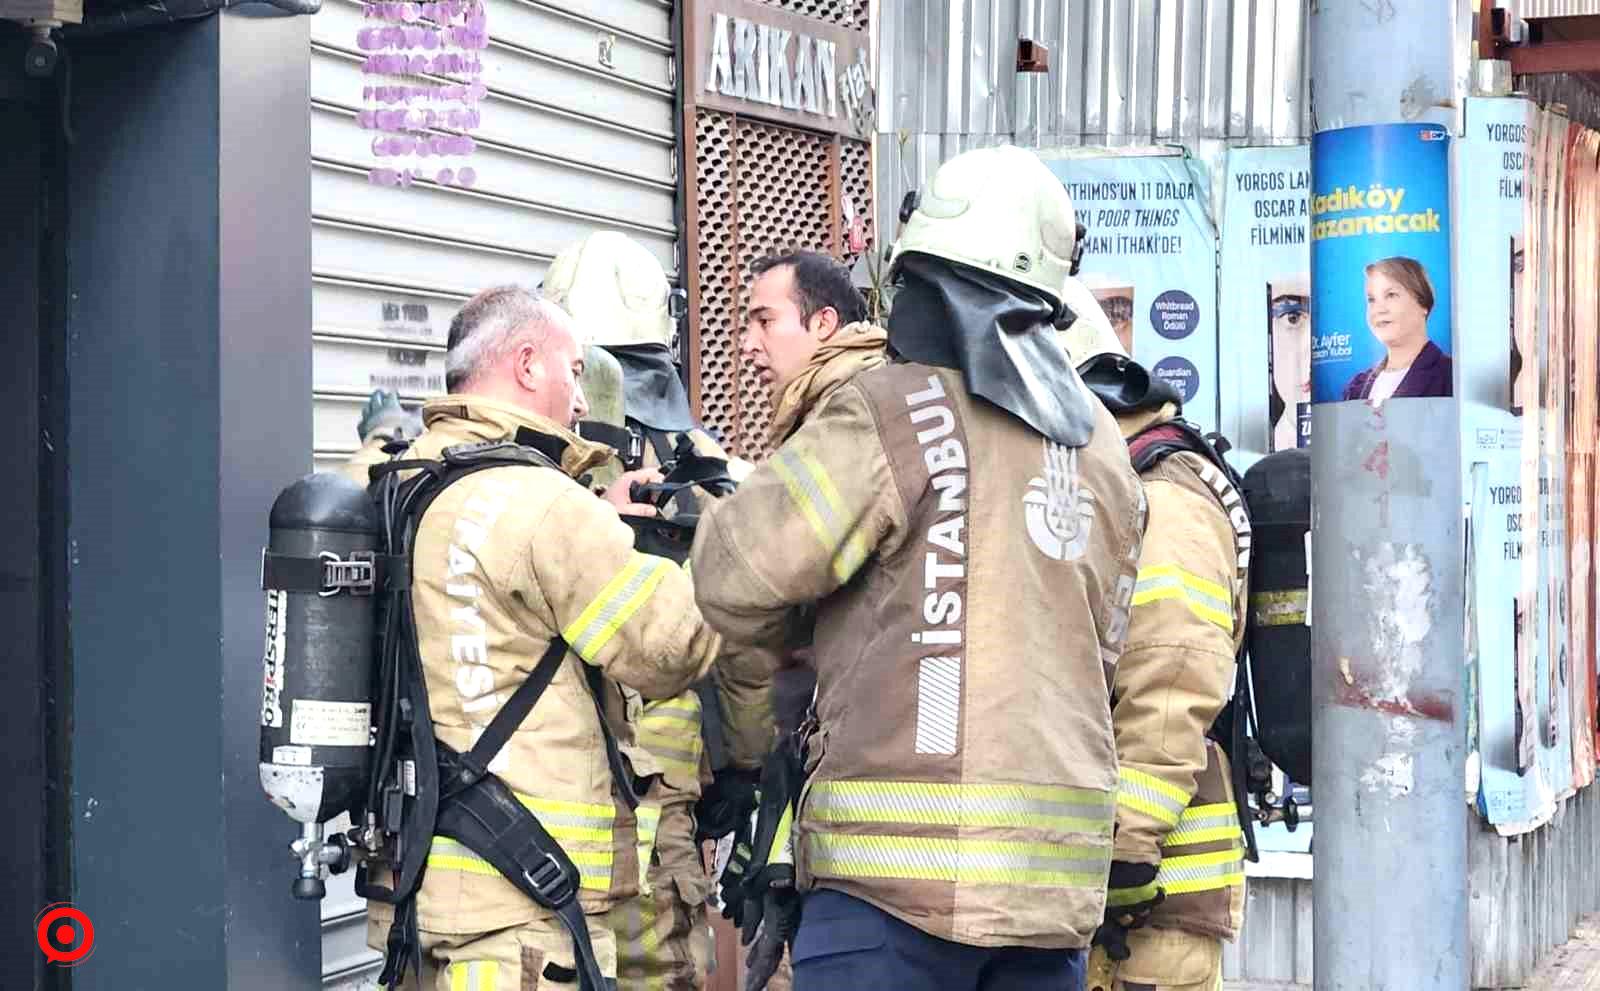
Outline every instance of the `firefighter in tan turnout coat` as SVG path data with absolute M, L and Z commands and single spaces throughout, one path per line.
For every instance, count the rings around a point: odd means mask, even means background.
M 1220 745 L 1206 735 L 1232 694 L 1237 652 L 1244 636 L 1249 531 L 1240 496 L 1215 465 L 1197 453 L 1181 451 L 1164 457 L 1141 474 L 1148 502 L 1148 522 L 1135 586 L 1128 638 L 1115 676 L 1113 718 L 1120 767 L 1115 841 L 1107 917 L 1089 964 L 1088 991 L 1221 991 L 1222 940 L 1234 938 L 1242 923 L 1244 889 L 1242 836 L 1232 793 L 1229 762 Z M 1089 291 L 1073 279 L 1067 287 L 1068 303 L 1080 316 L 1062 335 L 1063 345 L 1084 379 L 1114 413 L 1135 457 L 1149 443 L 1170 439 L 1180 397 L 1129 360 Z
M 703 987 L 713 953 L 705 905 L 712 886 L 697 843 L 696 803 L 714 778 L 710 755 L 703 739 L 703 696 L 694 687 L 673 696 L 643 698 L 637 740 L 661 766 L 663 774 L 646 797 L 646 808 L 660 817 L 653 844 L 641 843 L 640 854 L 647 868 L 642 893 L 613 907 L 606 918 L 618 944 L 618 991 L 692 991 Z M 671 356 L 675 322 L 669 311 L 670 285 L 658 261 L 640 244 L 619 233 L 602 230 L 569 247 L 554 259 L 544 281 L 544 293 L 589 331 L 592 343 L 621 363 L 625 422 L 611 444 L 625 458 L 635 454 L 644 468 L 658 468 L 671 457 L 680 437 L 687 437 L 700 455 L 727 461 L 729 457 L 694 420 Z M 712 676 L 724 762 L 723 773 L 754 772 L 770 749 L 774 733 L 769 684 L 776 660 L 769 651 L 725 643 Z
M 889 363 L 856 374 L 811 409 L 777 452 L 701 519 L 692 559 L 698 601 L 708 620 L 734 640 L 776 642 L 792 624 L 792 609 L 813 606 L 818 697 L 804 752 L 805 781 L 792 814 L 794 870 L 805 904 L 781 887 L 764 892 L 760 941 L 791 935 L 795 988 L 1011 989 L 1080 986 L 1084 951 L 1102 917 L 1117 783 L 1108 686 L 1123 641 L 1144 523 L 1143 496 L 1114 420 L 1080 382 L 1053 334 L 1063 315 L 1060 293 L 1076 252 L 1072 208 L 1061 183 L 1027 151 L 1006 147 L 968 152 L 941 166 L 906 226 L 891 263 L 899 285 L 888 327 Z
M 632 532 L 618 515 L 648 510 L 630 503 L 629 484 L 654 477 L 642 472 L 623 476 L 600 498 L 574 481 L 608 455 L 569 431 L 586 406 L 578 383 L 583 351 L 572 319 L 524 290 L 507 287 L 483 292 L 465 305 L 452 328 L 447 395 L 424 404 L 425 432 L 411 444 L 408 457 L 436 458 L 450 445 L 511 440 L 538 449 L 561 467 L 495 466 L 448 486 L 425 512 L 418 527 L 412 597 L 432 720 L 437 738 L 457 750 L 467 750 L 559 633 L 569 645 L 569 654 L 534 707 L 490 766 L 562 846 L 581 871 L 579 898 L 602 973 L 615 976 L 615 949 L 603 915 L 640 891 L 639 835 L 648 816 L 631 812 L 613 781 L 587 669 L 599 669 L 599 703 L 640 777 L 660 771 L 633 743 L 641 696 L 671 698 L 705 675 L 720 649 L 720 637 L 700 619 L 688 576 L 670 561 L 634 551 Z M 514 991 L 577 987 L 574 941 L 556 920 L 472 851 L 447 838 L 434 837 L 417 901 L 425 987 L 431 991 Z M 382 949 L 392 912 L 370 903 L 369 944 Z

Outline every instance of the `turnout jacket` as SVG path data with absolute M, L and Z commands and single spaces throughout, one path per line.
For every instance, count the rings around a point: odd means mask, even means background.
M 815 603 L 816 722 L 806 742 L 807 779 L 796 812 L 795 861 L 799 883 L 854 895 L 936 937 L 980 946 L 1085 947 L 1102 916 L 1112 837 L 1116 773 L 1109 695 L 1111 672 L 1123 645 L 1144 521 L 1143 495 L 1112 417 L 1096 401 L 1097 427 L 1088 445 L 1074 450 L 1051 444 L 1013 416 L 967 393 L 959 371 L 897 361 L 841 378 L 825 396 L 800 404 L 799 427 L 733 495 L 710 506 L 697 532 L 692 559 L 697 598 L 707 619 L 733 639 L 772 643 L 782 636 L 791 608 Z
M 633 533 L 611 506 L 573 480 L 603 459 L 607 451 L 534 414 L 483 397 L 451 394 L 424 405 L 425 432 L 412 443 L 406 458 L 436 458 L 450 445 L 518 438 L 558 458 L 563 470 L 525 466 L 487 468 L 455 482 L 437 497 L 418 524 L 411 594 L 435 735 L 457 751 L 465 751 L 531 671 L 557 632 L 570 644 L 567 658 L 531 712 L 490 766 L 563 846 L 581 872 L 579 901 L 587 913 L 599 913 L 639 892 L 641 843 L 654 829 L 645 804 L 636 816 L 615 791 L 596 709 L 584 668 L 599 668 L 601 702 L 636 775 L 645 776 L 662 770 L 634 741 L 644 696 L 670 699 L 706 673 L 722 643 L 695 607 L 689 577 L 669 560 L 633 551 Z M 435 836 L 417 901 L 419 928 L 436 933 L 480 933 L 514 926 L 547 915 L 484 861 L 451 840 Z
M 1237 819 L 1227 755 L 1206 734 L 1232 695 L 1237 653 L 1245 633 L 1249 525 L 1241 513 L 1243 543 L 1228 509 L 1242 506 L 1242 498 L 1210 462 L 1194 453 L 1169 455 L 1141 475 L 1148 503 L 1148 520 L 1133 599 L 1128 637 L 1113 684 L 1113 715 L 1119 771 L 1115 860 L 1159 865 L 1156 882 L 1168 895 L 1149 920 L 1152 926 L 1232 939 L 1243 922 L 1243 836 Z M 1119 417 L 1119 426 L 1128 438 L 1173 419 L 1175 409 L 1169 406 Z

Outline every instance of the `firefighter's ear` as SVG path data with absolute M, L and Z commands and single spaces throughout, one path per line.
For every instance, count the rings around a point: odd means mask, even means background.
M 814 313 L 808 322 L 808 331 L 816 338 L 819 343 L 825 343 L 833 338 L 841 327 L 838 311 L 830 306 L 825 306 Z

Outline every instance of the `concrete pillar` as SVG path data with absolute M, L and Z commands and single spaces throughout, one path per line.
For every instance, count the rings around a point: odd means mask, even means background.
M 1468 987 L 1463 620 L 1463 538 L 1457 398 L 1392 398 L 1378 410 L 1361 401 L 1320 403 L 1313 410 L 1313 680 L 1315 835 L 1314 930 L 1315 987 L 1321 991 L 1460 991 Z M 1311 8 L 1309 33 L 1316 132 L 1373 124 L 1434 121 L 1455 128 L 1455 32 L 1451 4 L 1434 0 L 1322 0 Z M 1312 280 L 1314 297 L 1332 290 Z M 1321 189 L 1313 166 L 1313 193 Z
M 78 991 L 135 988 L 281 989 L 317 987 L 320 960 L 318 904 L 292 900 L 294 825 L 261 796 L 257 770 L 263 617 L 258 568 L 269 506 L 279 488 L 311 469 L 308 19 L 276 16 L 262 4 L 180 24 L 73 41 L 69 115 L 76 139 L 65 154 L 67 314 L 55 334 L 68 343 L 67 569 L 69 589 L 71 899 L 96 925 L 96 949 L 70 976 Z

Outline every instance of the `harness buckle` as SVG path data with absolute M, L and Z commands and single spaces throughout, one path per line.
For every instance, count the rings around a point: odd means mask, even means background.
M 346 590 L 353 595 L 372 595 L 376 582 L 376 564 L 374 552 L 360 551 L 351 553 L 350 558 L 342 559 L 332 552 L 324 551 L 320 556 L 323 562 L 323 573 L 322 588 L 318 594 L 323 597 L 330 597 Z
M 524 868 L 523 875 L 538 896 L 548 901 L 547 907 L 555 908 L 563 905 L 575 897 L 577 893 L 575 885 L 552 854 L 541 850 L 537 853 L 543 861 L 531 870 Z

